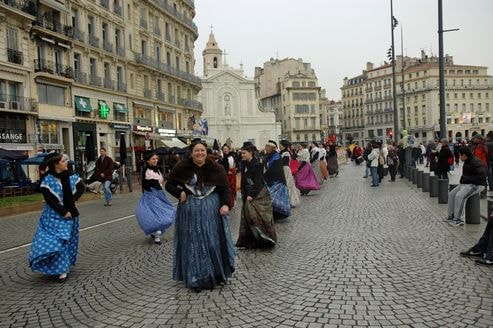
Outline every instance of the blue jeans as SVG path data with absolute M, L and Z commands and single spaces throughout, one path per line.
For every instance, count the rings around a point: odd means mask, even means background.
M 110 189 L 111 181 L 104 181 L 104 196 L 107 203 L 111 201 L 112 199 L 112 194 Z
M 460 184 L 449 192 L 448 201 L 448 217 L 453 219 L 455 221 L 463 221 L 462 218 L 465 206 L 467 199 L 476 194 L 480 193 L 484 190 L 484 186 L 480 185 L 468 184 Z
M 372 185 L 374 186 L 378 186 L 379 184 L 379 178 L 378 171 L 378 167 L 370 167 L 370 169 L 372 180 Z
M 366 165 L 366 160 L 365 163 L 365 170 L 364 177 L 368 177 L 370 168 L 368 168 L 370 167 Z

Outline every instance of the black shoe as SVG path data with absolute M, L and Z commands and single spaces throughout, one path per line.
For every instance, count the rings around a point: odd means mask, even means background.
M 460 252 L 460 256 L 465 257 L 478 258 L 482 258 L 483 256 L 483 252 L 478 252 L 474 251 L 472 248 L 464 251 L 462 251 Z
M 480 259 L 475 260 L 475 264 L 486 266 L 493 267 L 493 260 L 490 260 L 482 258 Z
M 196 293 L 199 293 L 203 290 L 200 288 L 196 287 L 191 289 Z

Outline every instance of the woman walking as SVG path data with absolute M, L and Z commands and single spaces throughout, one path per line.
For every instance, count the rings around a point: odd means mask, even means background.
M 307 148 L 307 143 L 301 143 L 299 147 L 298 155 L 298 159 L 300 163 L 297 173 L 295 175 L 295 183 L 296 187 L 300 190 L 301 195 L 306 195 L 312 190 L 320 190 L 320 185 L 317 180 L 317 178 L 309 162 L 310 160 L 310 154 Z
M 281 157 L 277 150 L 277 144 L 274 140 L 269 140 L 264 147 L 265 158 L 264 156 L 264 180 L 271 197 L 273 206 L 273 211 L 274 219 L 283 219 L 289 217 L 291 213 L 291 210 L 284 172 L 282 166 Z
M 262 165 L 255 155 L 257 151 L 256 147 L 250 143 L 245 142 L 241 150 L 241 154 L 243 162 L 241 173 L 241 192 L 243 204 L 242 208 L 239 235 L 236 245 L 237 247 L 254 248 L 267 248 L 275 246 L 277 239 L 273 219 L 272 201 L 263 180 L 263 170 Z
M 223 167 L 208 157 L 205 143 L 195 139 L 190 146 L 191 157 L 178 162 L 173 169 L 165 186 L 166 190 L 179 200 L 176 216 L 174 243 L 173 278 L 178 281 L 183 281 L 187 287 L 199 293 L 203 288 L 210 289 L 225 282 L 231 277 L 234 270 L 235 251 L 230 230 L 230 219 L 229 215 L 230 205 L 229 188 L 226 174 Z
M 310 163 L 319 184 L 321 185 L 324 181 L 320 165 L 320 150 L 317 142 L 312 142 L 311 146 L 310 147 Z
M 237 184 L 236 177 L 237 172 L 236 163 L 236 159 L 232 153 L 230 152 L 230 148 L 225 144 L 222 148 L 222 156 L 218 161 L 223 167 L 227 175 L 229 185 L 230 195 L 230 200 L 231 210 L 234 206 L 237 192 L 236 188 Z
M 379 163 L 380 151 L 380 146 L 377 142 L 373 142 L 372 145 L 372 152 L 368 155 L 368 159 L 370 162 L 370 171 L 372 179 L 372 184 L 370 186 L 375 187 L 379 186 L 380 178 L 378 172 Z
M 329 174 L 330 175 L 332 175 L 337 176 L 339 172 L 338 164 L 336 147 L 335 143 L 331 140 L 328 141 L 327 149 L 327 153 L 326 157 Z
M 144 160 L 145 162 L 141 177 L 143 194 L 136 208 L 136 216 L 138 224 L 146 235 L 150 235 L 155 244 L 161 244 L 161 235 L 171 226 L 175 219 L 176 210 L 166 195 L 163 189 L 164 180 L 161 170 L 157 167 L 158 157 L 153 151 L 148 151 L 144 153 Z
M 290 162 L 292 159 L 291 154 L 289 150 L 290 142 L 287 140 L 282 140 L 280 143 L 281 156 L 283 169 L 290 202 L 291 207 L 299 206 L 300 202 L 300 191 L 296 188 L 294 180 L 290 166 Z
M 78 251 L 79 229 L 79 212 L 74 203 L 84 192 L 85 188 L 83 183 L 77 174 L 71 174 L 68 170 L 68 163 L 61 153 L 53 153 L 46 156 L 44 162 L 48 169 L 41 181 L 40 186 L 45 202 L 36 232 L 33 239 L 29 255 L 29 264 L 32 270 L 47 275 L 57 275 L 59 283 L 65 281 L 71 266 L 75 265 Z

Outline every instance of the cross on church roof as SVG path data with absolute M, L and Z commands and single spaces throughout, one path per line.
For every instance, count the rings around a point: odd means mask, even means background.
M 213 32 L 213 25 L 212 24 L 210 25 L 211 33 Z
M 226 50 L 225 48 L 223 54 L 224 58 L 223 65 L 227 65 L 227 60 L 226 56 L 229 55 L 226 51 Z

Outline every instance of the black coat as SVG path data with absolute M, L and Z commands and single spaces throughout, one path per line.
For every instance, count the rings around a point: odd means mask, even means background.
M 480 159 L 474 156 L 469 157 L 471 158 L 467 158 L 463 165 L 462 171 L 462 175 L 460 181 L 461 184 L 471 184 L 487 186 L 486 179 L 487 173 L 485 167 Z
M 243 161 L 241 173 L 241 190 L 243 202 L 249 196 L 255 199 L 261 190 L 264 186 L 263 173 L 263 167 L 257 158 L 253 157 L 251 161 Z

